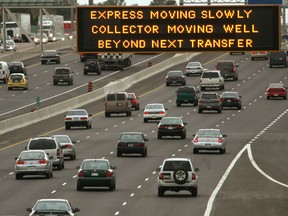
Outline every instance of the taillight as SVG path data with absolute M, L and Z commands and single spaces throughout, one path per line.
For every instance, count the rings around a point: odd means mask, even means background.
M 194 173 L 192 173 L 192 180 L 196 180 L 196 174 Z
M 146 111 L 142 114 L 146 115 L 150 114 Z
M 65 120 L 72 120 L 72 118 L 68 117 L 66 117 Z
M 163 180 L 163 173 L 160 173 L 158 177 L 159 180 Z
M 39 160 L 38 163 L 41 164 L 47 164 L 47 161 L 45 160 Z
M 236 68 L 233 68 L 233 72 L 236 72 Z
M 138 143 L 133 145 L 136 147 L 144 147 L 144 144 L 142 143 Z
M 24 165 L 26 163 L 23 161 L 17 161 L 16 164 L 19 165 Z
M 165 114 L 165 112 L 164 111 L 160 111 L 159 114 Z
M 178 125 L 174 126 L 175 128 L 180 129 L 185 128 L 181 125 Z
M 136 103 L 137 102 L 136 99 L 132 99 L 131 101 L 132 103 Z
M 160 129 L 166 129 L 168 127 L 165 125 L 161 125 L 157 127 Z
M 198 138 L 199 137 L 195 137 L 193 141 L 193 142 L 197 143 L 199 141 Z
M 126 147 L 126 144 L 124 143 L 118 143 L 118 147 Z
M 69 145 L 66 145 L 67 148 L 71 148 L 71 144 L 67 144 Z
M 199 103 L 200 101 L 200 103 L 204 101 L 199 99 L 198 102 Z
M 84 172 L 81 170 L 82 171 L 78 172 L 78 177 L 84 177 Z
M 111 173 L 108 169 L 106 172 L 106 177 L 112 177 L 112 171 Z
M 223 102 L 226 100 L 223 98 L 219 99 Z
M 223 140 L 220 136 L 218 139 L 219 144 L 220 143 L 224 142 L 223 141 Z
M 89 118 L 85 117 L 81 117 L 80 120 L 87 120 Z

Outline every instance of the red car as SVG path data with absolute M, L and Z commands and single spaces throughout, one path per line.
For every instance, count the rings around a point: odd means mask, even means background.
M 132 108 L 136 109 L 134 110 L 139 110 L 140 108 L 139 96 L 138 98 L 135 94 L 136 93 L 128 93 L 128 98 L 130 99 L 132 106 Z
M 285 87 L 283 83 L 271 83 L 268 87 L 266 91 L 267 100 L 268 99 L 270 99 L 272 97 L 282 97 L 283 99 L 287 99 L 287 87 Z

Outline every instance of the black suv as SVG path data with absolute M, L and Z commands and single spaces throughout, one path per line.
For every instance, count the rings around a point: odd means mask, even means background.
M 26 77 L 27 73 L 27 70 L 23 62 L 13 62 L 9 63 L 9 68 L 10 74 L 17 73 L 23 73 Z
M 237 69 L 239 66 L 240 65 L 233 60 L 219 60 L 216 65 L 216 69 L 220 71 L 221 74 L 225 80 L 228 79 L 232 78 L 234 80 L 238 80 L 238 74 Z
M 56 66 L 55 71 L 53 75 L 53 85 L 57 85 L 59 83 L 67 83 L 69 85 L 73 85 L 73 73 L 69 67 L 57 67 Z
M 194 104 L 192 105 L 196 106 L 198 105 L 198 101 L 199 97 L 198 98 L 197 93 L 199 93 L 199 90 L 195 90 L 197 89 L 193 86 L 186 86 L 184 87 L 180 87 L 176 92 L 176 103 L 177 107 L 179 107 L 183 104 Z
M 203 92 L 198 101 L 198 113 L 202 113 L 203 110 L 215 110 L 219 112 L 217 113 L 221 113 L 222 111 L 222 101 L 221 101 L 219 96 L 218 93 L 214 92 Z
M 166 86 L 177 84 L 184 85 L 186 85 L 186 78 L 184 73 L 180 70 L 177 70 L 173 71 L 169 71 L 166 76 Z
M 101 73 L 101 65 L 98 59 L 88 59 L 85 61 L 84 68 L 84 75 L 87 75 L 89 73 L 97 73 L 99 76 Z
M 287 55 L 286 51 L 281 51 L 277 52 L 271 52 L 269 55 L 269 67 L 271 68 L 276 65 L 277 66 L 281 65 L 282 66 L 287 67 L 288 63 L 287 65 Z
M 40 60 L 41 58 L 41 64 L 46 64 L 48 62 L 55 62 L 56 64 L 60 64 L 60 54 L 55 50 L 48 50 L 44 51 L 41 55 Z

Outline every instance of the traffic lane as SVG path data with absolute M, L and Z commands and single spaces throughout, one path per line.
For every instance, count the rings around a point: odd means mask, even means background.
M 93 89 L 99 88 L 116 79 L 116 80 L 134 74 L 135 72 L 134 66 L 127 68 L 123 71 L 118 71 L 114 72 L 108 71 L 103 71 L 102 76 L 84 76 L 82 73 L 83 68 L 83 64 L 76 61 L 76 62 L 69 60 L 70 64 L 65 64 L 67 63 L 62 61 L 64 66 L 72 67 L 75 73 L 74 78 L 75 81 L 73 86 L 53 86 L 52 81 L 52 75 L 55 67 L 63 65 L 58 65 L 51 64 L 43 66 L 37 64 L 31 67 L 29 78 L 30 87 L 28 91 L 15 91 L 11 92 L 6 89 L 2 97 L 2 101 L 8 101 L 1 109 L 4 114 L 0 117 L 1 120 L 28 112 L 35 107 L 35 101 L 36 97 L 40 97 L 41 103 L 41 108 L 49 106 L 80 95 L 88 92 L 88 84 L 91 80 L 93 83 Z M 162 61 L 168 57 L 172 54 L 168 55 L 163 55 L 151 57 L 157 61 Z M 139 70 L 143 69 L 144 64 L 146 60 L 142 59 L 141 63 L 139 63 L 140 58 L 138 58 L 138 62 L 135 67 Z M 22 106 L 26 106 L 24 110 L 21 109 L 15 113 L 9 112 L 12 110 L 17 109 Z M 45 99 L 52 97 L 51 101 Z M 22 99 L 25 103 L 19 103 Z M 64 94 L 56 97 L 54 96 L 60 94 Z M 69 54 L 66 58 L 71 58 Z M 75 55 L 74 57 L 80 57 Z M 67 92 L 65 94 L 62 92 Z

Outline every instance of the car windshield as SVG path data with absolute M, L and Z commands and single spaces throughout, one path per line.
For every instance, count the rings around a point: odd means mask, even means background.
M 233 67 L 233 63 L 231 62 L 218 62 L 217 64 L 217 68 L 221 68 L 230 67 L 228 68 Z
M 34 210 L 61 210 L 70 211 L 70 207 L 69 206 L 66 202 L 62 201 L 40 201 L 35 205 Z
M 206 72 L 208 73 L 203 73 L 202 78 L 219 78 L 219 77 L 218 73 L 212 72 Z
M 43 52 L 43 56 L 53 56 L 57 54 L 57 52 Z
M 220 135 L 220 131 L 216 130 L 200 130 L 199 132 L 198 130 L 197 136 L 202 137 L 219 137 Z
M 121 134 L 120 141 L 128 141 L 141 142 L 143 141 L 143 137 L 139 134 Z
M 67 115 L 69 116 L 74 115 L 87 115 L 87 113 L 83 110 L 70 110 L 72 111 L 68 111 Z
M 44 153 L 42 152 L 25 152 L 21 153 L 21 154 L 19 158 L 23 160 L 27 160 L 40 159 L 44 159 L 45 157 Z
M 236 93 L 231 92 L 227 93 L 222 93 L 222 96 L 220 97 L 225 98 L 238 97 L 238 94 Z
M 17 82 L 22 80 L 23 78 L 23 76 L 21 75 L 11 75 L 10 78 L 12 81 L 13 82 Z
M 215 94 L 203 94 L 201 97 L 201 99 L 217 99 L 217 95 Z
M 170 76 L 168 77 L 173 76 L 178 76 L 179 77 L 183 75 L 182 72 L 178 71 L 171 71 L 169 72 L 168 72 L 167 76 Z
M 201 68 L 201 64 L 198 62 L 189 62 L 187 66 L 187 67 L 194 68 Z
M 84 163 L 82 165 L 82 169 L 90 170 L 91 169 L 96 170 L 94 169 L 99 170 L 107 170 L 109 167 L 107 162 L 106 161 L 96 160 L 90 160 L 88 161 L 84 161 Z
M 50 139 L 39 139 L 35 140 L 31 140 L 30 144 L 29 145 L 29 149 L 54 149 L 56 148 L 56 144 L 54 140 Z
M 182 120 L 179 118 L 162 118 L 160 122 L 160 124 L 182 124 Z
M 190 163 L 187 161 L 166 161 L 164 167 L 163 166 L 163 171 L 174 171 L 178 169 L 183 169 L 187 171 L 192 171 L 191 168 Z
M 177 91 L 177 93 L 195 93 L 195 89 L 193 88 L 179 88 Z
M 148 105 L 144 108 L 147 109 L 161 109 L 161 110 L 165 108 L 161 105 L 153 104 L 149 105 Z
M 70 141 L 68 137 L 64 136 L 57 136 L 56 139 L 61 143 L 70 143 Z

